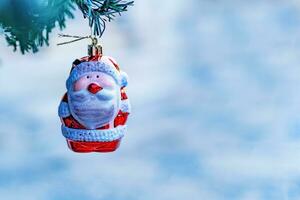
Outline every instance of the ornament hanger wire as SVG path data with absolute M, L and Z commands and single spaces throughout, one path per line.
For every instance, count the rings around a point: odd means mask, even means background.
M 88 45 L 88 55 L 91 56 L 97 56 L 102 55 L 103 52 L 102 47 L 101 45 L 98 45 L 98 41 L 97 37 L 93 34 L 92 27 L 90 27 L 90 30 L 91 32 L 89 36 L 78 36 L 63 34 L 58 34 L 59 37 L 73 38 L 75 39 L 65 42 L 59 43 L 57 44 L 58 46 L 68 44 L 79 41 L 85 39 L 91 39 L 92 44 Z
M 57 34 L 60 36 L 58 37 L 74 38 L 76 39 L 69 41 L 56 44 L 59 46 L 72 43 L 75 42 L 85 39 L 91 39 L 92 41 L 92 45 L 96 46 L 98 43 L 98 39 L 94 36 L 93 35 L 87 36 L 78 36 L 63 34 Z

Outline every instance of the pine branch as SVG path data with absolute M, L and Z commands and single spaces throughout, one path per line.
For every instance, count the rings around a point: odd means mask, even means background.
M 89 25 L 93 30 L 94 34 L 101 37 L 106 27 L 106 22 L 113 20 L 116 14 L 121 15 L 122 12 L 127 11 L 127 7 L 133 5 L 133 1 L 113 0 L 6 0 L 3 2 L 0 0 L 0 35 L 4 35 L 8 45 L 13 47 L 14 51 L 20 50 L 22 54 L 32 51 L 34 53 L 38 51 L 41 46 L 49 45 L 49 34 L 57 25 L 61 30 L 66 27 L 65 23 L 67 18 L 74 18 L 73 12 L 75 9 L 74 4 L 76 4 L 83 14 L 83 16 L 89 20 Z
M 93 29 L 93 33 L 98 36 L 101 37 L 103 34 L 105 30 L 106 26 L 106 22 L 109 21 L 113 20 L 115 18 L 115 14 L 117 14 L 121 15 L 121 13 L 127 11 L 128 6 L 133 6 L 134 2 L 134 1 L 112 0 L 73 0 L 77 4 L 79 8 L 82 12 L 84 17 L 89 19 L 89 26 Z
M 38 51 L 38 48 L 44 45 L 49 45 L 49 34 L 56 25 L 57 23 L 61 30 L 62 29 L 65 28 L 65 24 L 66 18 L 74 18 L 74 17 L 71 11 L 75 9 L 71 1 L 69 0 L 49 0 L 42 4 L 38 0 L 24 1 L 14 0 L 10 0 L 0 7 L 0 27 L 2 27 L 8 45 L 13 47 L 15 52 L 18 48 L 22 54 L 30 51 L 34 52 L 34 53 Z

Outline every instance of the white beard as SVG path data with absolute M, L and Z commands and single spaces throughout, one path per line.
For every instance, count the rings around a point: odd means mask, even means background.
M 102 89 L 101 91 L 95 94 L 91 94 L 86 90 L 76 91 L 78 92 L 70 91 L 68 93 L 68 97 L 69 105 L 71 113 L 76 120 L 88 129 L 95 129 L 103 126 L 113 121 L 117 114 L 119 109 L 120 103 L 120 92 L 115 89 L 109 90 L 111 89 Z

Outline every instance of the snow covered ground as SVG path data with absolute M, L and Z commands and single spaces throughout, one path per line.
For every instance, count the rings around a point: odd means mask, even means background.
M 258 0 L 251 1 L 233 0 L 220 1 L 200 0 L 136 1 L 136 5 L 115 22 L 110 23 L 102 41 L 105 54 L 115 57 L 130 77 L 128 92 L 133 108 L 128 124 L 129 130 L 117 152 L 108 154 L 77 154 L 69 151 L 60 130 L 60 122 L 57 116 L 57 107 L 65 89 L 65 82 L 73 60 L 86 55 L 87 40 L 60 47 L 54 45 L 61 40 L 57 37 L 58 29 L 52 35 L 50 48 L 44 48 L 37 54 L 23 56 L 7 47 L 2 36 L 0 45 L 0 198 L 7 200 L 75 200 L 79 199 L 100 200 L 182 200 L 186 199 L 193 200 L 265 200 L 300 199 L 300 61 L 300 3 L 295 0 L 280 1 Z M 64 34 L 87 35 L 89 31 L 79 12 L 76 20 L 70 20 Z

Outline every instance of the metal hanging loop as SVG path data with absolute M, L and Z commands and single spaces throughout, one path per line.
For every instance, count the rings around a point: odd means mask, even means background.
M 59 34 L 59 38 L 60 37 L 74 38 L 74 40 L 69 41 L 60 43 L 56 45 L 63 45 L 68 44 L 79 41 L 85 39 L 91 39 L 92 43 L 89 45 L 88 46 L 88 54 L 90 57 L 97 56 L 102 56 L 103 52 L 102 46 L 98 44 L 98 40 L 95 36 L 91 36 L 93 35 L 83 37 L 81 36 L 76 36 L 63 34 Z

